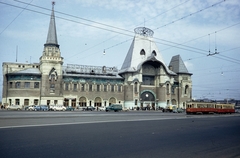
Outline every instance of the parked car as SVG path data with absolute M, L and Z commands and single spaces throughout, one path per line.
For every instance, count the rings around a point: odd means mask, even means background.
M 105 111 L 107 109 L 104 107 L 98 107 L 98 110 L 101 111 Z
M 29 105 L 31 106 L 27 106 L 26 105 L 25 110 L 29 111 L 33 111 L 34 109 L 33 105 Z
M 51 107 L 52 110 L 57 111 L 65 111 L 66 109 L 66 107 L 62 105 L 58 105 Z
M 7 110 L 22 110 L 22 106 L 18 105 L 11 105 L 7 107 Z
M 180 108 L 176 108 L 171 111 L 174 113 L 182 113 L 183 111 L 184 110 Z
M 71 106 L 67 106 L 66 109 L 66 111 L 74 111 L 75 109 L 75 108 Z
M 120 104 L 111 104 L 113 105 L 108 105 L 110 106 L 106 107 L 106 112 L 111 111 L 115 111 L 115 112 L 123 110 L 122 109 L 122 105 Z
M 91 106 L 86 106 L 88 107 L 83 107 L 83 110 L 86 111 L 94 111 L 95 109 L 95 107 Z
M 34 111 L 40 111 L 41 109 L 42 108 L 38 105 L 34 105 L 33 108 Z
M 40 110 L 44 111 L 48 111 L 49 109 L 47 105 L 40 105 Z

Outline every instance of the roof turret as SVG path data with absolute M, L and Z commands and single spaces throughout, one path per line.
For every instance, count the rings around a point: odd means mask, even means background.
M 175 55 L 177 56 L 173 56 L 169 65 L 170 68 L 171 66 L 172 71 L 178 74 L 181 73 L 185 74 L 189 74 L 191 75 L 193 74 L 189 73 L 180 55 Z
M 139 27 L 134 30 L 136 34 L 133 40 L 125 59 L 120 71 L 119 70 L 120 75 L 121 73 L 130 72 L 135 72 L 139 70 L 144 62 L 151 61 L 157 61 L 161 63 L 166 69 L 169 74 L 176 74 L 171 71 L 168 68 L 165 64 L 163 60 L 162 56 L 157 46 L 152 37 L 154 33 L 151 29 L 144 27 Z

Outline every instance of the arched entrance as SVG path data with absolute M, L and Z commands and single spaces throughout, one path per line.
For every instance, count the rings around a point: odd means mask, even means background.
M 84 106 L 85 108 L 86 104 L 86 97 L 80 97 L 79 102 L 79 106 L 83 107 Z
M 155 111 L 155 97 L 153 93 L 149 91 L 145 91 L 141 93 L 140 99 L 141 105 L 141 109 L 145 110 L 148 109 L 146 110 L 154 109 Z
M 116 99 L 113 97 L 112 96 L 109 100 L 109 105 L 116 103 Z
M 101 107 L 102 105 L 102 99 L 100 97 L 96 97 L 94 101 L 94 106 L 97 107 Z

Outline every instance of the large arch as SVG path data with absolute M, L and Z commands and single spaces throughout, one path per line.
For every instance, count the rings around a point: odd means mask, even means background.
M 112 97 L 109 99 L 109 105 L 116 103 L 116 98 Z
M 94 107 L 101 107 L 102 105 L 102 99 L 100 97 L 96 97 L 94 100 Z
M 145 90 L 141 92 L 140 99 L 141 109 L 155 109 L 156 95 L 153 91 L 149 90 Z
M 84 106 L 85 108 L 87 104 L 87 100 L 86 97 L 83 97 L 83 96 L 79 98 L 79 106 Z

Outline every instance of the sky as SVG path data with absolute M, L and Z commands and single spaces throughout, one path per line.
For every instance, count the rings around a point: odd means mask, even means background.
M 204 99 L 206 98 L 215 100 L 224 99 L 240 99 L 240 0 L 149 0 L 70 0 L 55 0 L 55 4 L 54 9 L 58 40 L 60 47 L 61 55 L 64 59 L 64 65 L 69 64 L 116 67 L 120 70 L 135 34 L 134 29 L 138 27 L 146 27 L 154 31 L 153 37 L 166 64 L 168 66 L 173 56 L 180 55 L 190 73 L 192 73 L 192 97 L 195 99 Z M 0 0 L 0 62 L 38 63 L 43 51 L 44 45 L 46 42 L 52 6 L 52 1 L 48 0 Z M 3 80 L 3 72 L 0 70 L 0 94 L 2 94 Z

